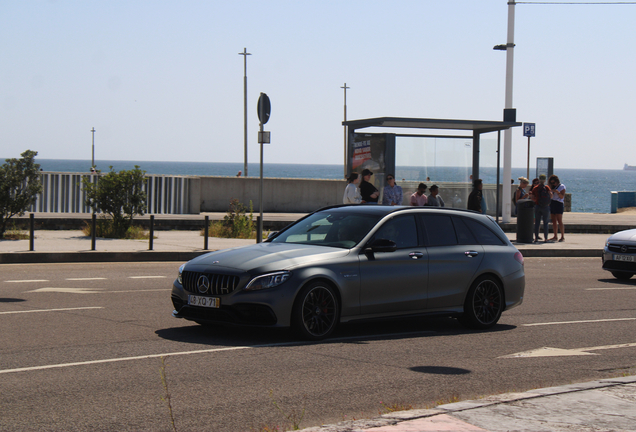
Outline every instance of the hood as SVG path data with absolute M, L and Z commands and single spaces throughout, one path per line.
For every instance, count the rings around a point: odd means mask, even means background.
M 625 242 L 632 241 L 636 242 L 636 229 L 631 229 L 629 230 L 621 231 L 613 235 L 608 239 L 611 241 L 618 241 Z
M 345 249 L 321 246 L 276 243 L 265 242 L 249 246 L 217 251 L 197 257 L 186 264 L 186 270 L 200 271 L 211 266 L 248 272 L 252 270 L 263 271 L 285 270 L 306 264 L 335 259 L 347 255 L 350 251 Z

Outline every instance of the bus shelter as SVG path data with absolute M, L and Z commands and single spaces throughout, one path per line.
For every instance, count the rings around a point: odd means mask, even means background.
M 369 168 L 376 176 L 379 186 L 383 184 L 386 173 L 396 173 L 396 137 L 446 138 L 454 138 L 472 141 L 472 165 L 471 170 L 473 179 L 480 179 L 480 139 L 482 134 L 494 132 L 498 132 L 497 147 L 499 152 L 501 137 L 500 131 L 523 125 L 515 121 L 494 121 L 438 119 L 404 118 L 392 117 L 380 117 L 374 118 L 344 121 L 343 125 L 347 127 L 347 139 L 345 166 L 347 176 L 354 171 L 360 173 L 365 168 Z M 394 129 L 409 129 L 409 133 L 382 132 Z M 499 182 L 499 157 L 497 157 L 497 185 Z M 499 206 L 499 197 L 497 192 L 497 209 Z M 414 133 L 413 129 L 419 130 Z

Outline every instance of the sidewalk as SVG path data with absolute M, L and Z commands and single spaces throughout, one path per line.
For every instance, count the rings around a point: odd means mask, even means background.
M 532 390 L 522 393 L 511 393 L 486 397 L 482 399 L 460 402 L 438 406 L 432 409 L 402 411 L 386 414 L 376 419 L 353 421 L 304 429 L 303 432 L 421 432 L 444 431 L 469 432 L 501 432 L 516 431 L 520 432 L 565 431 L 579 432 L 606 431 L 636 431 L 636 376 L 624 377 L 556 387 Z

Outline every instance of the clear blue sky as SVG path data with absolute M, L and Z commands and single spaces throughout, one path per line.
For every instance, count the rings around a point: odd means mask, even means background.
M 256 103 L 260 92 L 267 92 L 272 102 L 272 116 L 265 129 L 272 133 L 272 144 L 265 147 L 265 163 L 341 164 L 343 159 L 343 84 L 347 82 L 348 119 L 359 119 L 380 116 L 501 120 L 504 102 L 505 52 L 492 50 L 492 46 L 506 42 L 507 0 L 317 1 L 81 0 L 0 0 L 0 157 L 17 157 L 26 149 L 37 150 L 40 158 L 91 159 L 91 127 L 95 127 L 96 159 L 243 162 L 243 57 L 237 54 L 248 48 L 248 82 L 249 162 L 258 162 Z M 623 163 L 636 164 L 633 123 L 636 94 L 636 5 L 516 5 L 514 99 L 518 121 L 537 123 L 537 137 L 532 139 L 532 158 L 554 156 L 556 168 L 622 168 Z M 525 167 L 527 141 L 518 127 L 513 137 L 513 167 Z

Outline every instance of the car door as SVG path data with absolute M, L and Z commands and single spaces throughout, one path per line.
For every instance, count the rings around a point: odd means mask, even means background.
M 477 241 L 463 221 L 461 217 L 441 214 L 426 214 L 419 216 L 419 221 L 423 227 L 426 234 L 426 244 L 428 253 L 429 269 L 428 292 L 428 310 L 442 310 L 462 307 L 467 291 L 484 257 L 484 249 Z
M 397 250 L 390 252 L 361 253 L 359 257 L 360 263 L 361 291 L 361 311 L 363 315 L 371 314 L 398 313 L 426 309 L 428 270 L 428 259 L 425 247 L 419 246 L 418 233 L 415 216 L 411 214 L 395 217 L 387 221 L 377 230 L 370 243 L 378 239 L 386 239 L 396 242 Z

